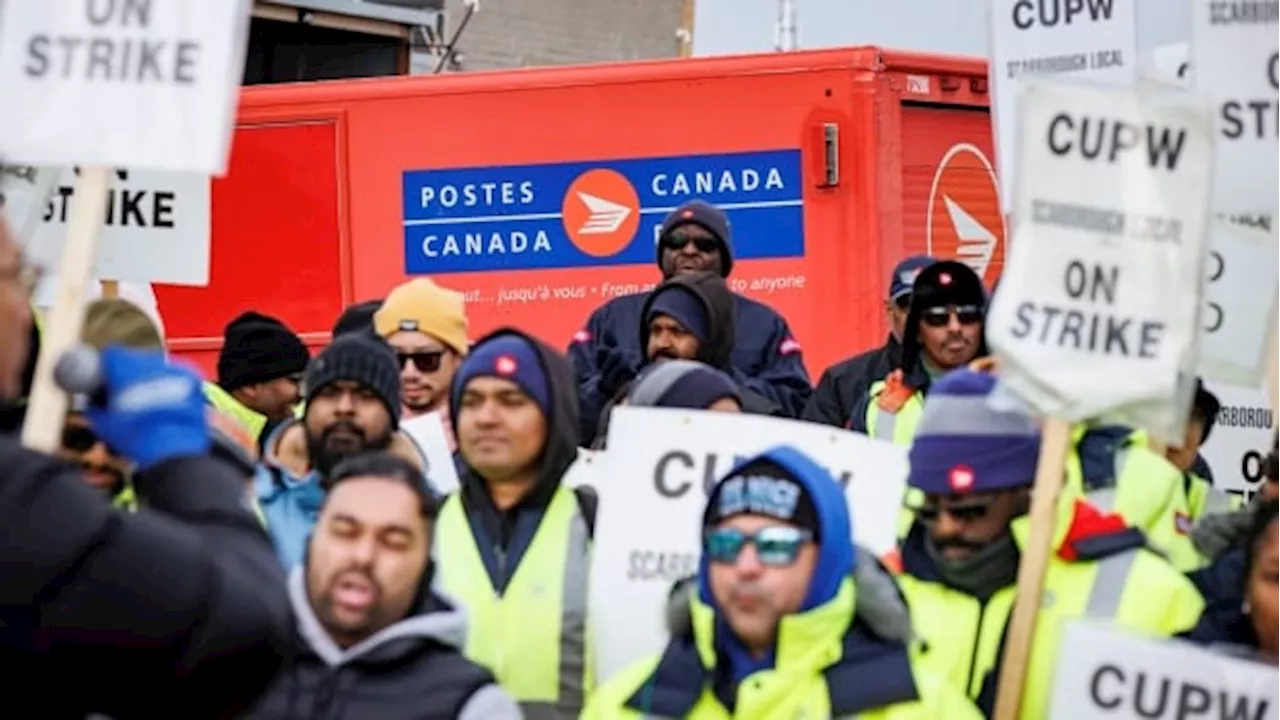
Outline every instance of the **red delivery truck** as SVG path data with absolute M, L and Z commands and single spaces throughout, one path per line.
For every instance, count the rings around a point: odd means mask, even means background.
M 656 263 L 656 230 L 667 211 L 696 196 L 725 207 L 732 223 L 735 258 L 731 287 L 772 306 L 788 318 L 811 373 L 883 339 L 885 282 L 892 266 L 905 255 L 925 252 L 969 261 L 991 285 L 1003 266 L 1005 234 L 993 168 L 986 66 L 983 60 L 865 48 L 255 87 L 243 90 L 229 172 L 213 186 L 211 285 L 203 288 L 161 287 L 157 292 L 173 351 L 195 359 L 211 377 L 225 322 L 247 308 L 278 316 L 318 347 L 347 303 L 381 296 L 408 277 L 425 275 L 466 294 L 473 338 L 502 324 L 516 324 L 564 347 L 595 308 L 611 297 L 648 288 L 660 279 Z

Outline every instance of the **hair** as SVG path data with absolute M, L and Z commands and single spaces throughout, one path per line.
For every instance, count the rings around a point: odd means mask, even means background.
M 1273 445 L 1271 451 L 1263 458 L 1262 473 L 1265 479 L 1269 481 L 1276 482 L 1280 473 L 1280 438 L 1280 434 L 1273 436 Z
M 422 471 L 404 458 L 390 452 L 381 450 L 362 453 L 341 461 L 320 482 L 327 493 L 347 480 L 371 477 L 395 481 L 404 485 L 410 489 L 418 500 L 420 517 L 427 520 L 434 520 L 438 515 L 440 502 L 429 486 Z
M 1245 558 L 1245 582 L 1247 587 L 1249 577 L 1260 553 L 1263 541 L 1270 527 L 1277 522 L 1280 511 L 1280 502 L 1273 500 L 1264 503 L 1254 509 L 1244 546 Z

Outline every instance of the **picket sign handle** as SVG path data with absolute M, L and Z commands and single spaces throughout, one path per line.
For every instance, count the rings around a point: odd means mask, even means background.
M 57 387 L 53 379 L 53 367 L 61 354 L 78 342 L 83 325 L 86 288 L 91 279 L 97 253 L 98 237 L 106 215 L 108 186 L 111 170 L 103 166 L 88 166 L 82 168 L 74 190 L 74 201 L 68 221 L 68 235 L 63 247 L 58 270 L 57 292 L 42 333 L 41 345 L 21 435 L 23 445 L 31 449 L 51 453 L 59 447 L 68 404 L 67 394 Z
M 1065 461 L 1070 439 L 1070 424 L 1064 420 L 1049 417 L 1044 423 L 1041 434 L 1042 439 L 1032 493 L 1030 515 L 1030 534 L 1027 545 L 1023 549 L 1018 571 L 1016 597 L 1003 656 L 994 716 L 995 720 L 1017 720 L 1021 709 L 1027 666 L 1041 602 L 1044 578 L 1056 531 L 1057 505 L 1065 474 Z
M 119 298 L 119 282 L 115 280 L 101 280 L 101 295 L 105 298 Z

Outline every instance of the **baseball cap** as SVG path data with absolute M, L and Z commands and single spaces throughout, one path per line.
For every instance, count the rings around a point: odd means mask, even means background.
M 889 282 L 890 289 L 889 300 L 896 300 L 912 292 L 913 285 L 920 271 L 934 263 L 934 259 L 928 256 L 912 256 L 901 261 L 894 269 Z

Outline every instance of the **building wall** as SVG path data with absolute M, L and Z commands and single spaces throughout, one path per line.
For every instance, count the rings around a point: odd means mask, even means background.
M 674 57 L 678 52 L 676 31 L 679 25 L 682 0 L 481 0 L 478 11 L 467 26 L 458 44 L 463 69 L 471 70 Z M 448 26 L 447 40 L 466 11 L 462 0 L 447 0 Z

